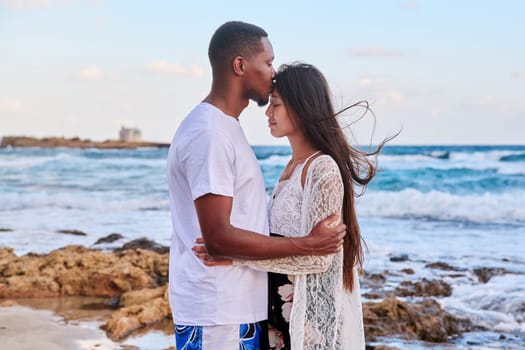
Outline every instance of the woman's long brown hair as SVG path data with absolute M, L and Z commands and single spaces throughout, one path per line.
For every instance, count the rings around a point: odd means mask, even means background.
M 351 292 L 354 286 L 353 273 L 353 267 L 357 265 L 362 268 L 363 258 L 362 240 L 354 203 L 356 194 L 354 188 L 355 183 L 363 188 L 362 194 L 376 173 L 376 165 L 370 158 L 378 155 L 384 145 L 395 136 L 383 140 L 373 152 L 364 152 L 351 146 L 347 141 L 337 118 L 340 114 L 354 108 L 363 108 L 371 113 L 367 101 L 362 101 L 347 107 L 336 113 L 333 107 L 327 81 L 319 70 L 310 64 L 300 63 L 294 63 L 289 65 L 282 65 L 278 70 L 274 86 L 278 90 L 282 100 L 298 127 L 315 148 L 332 157 L 335 161 L 340 171 L 344 188 L 343 206 L 342 211 L 343 221 L 347 227 L 343 245 L 344 258 L 343 267 L 343 283 L 345 288 Z

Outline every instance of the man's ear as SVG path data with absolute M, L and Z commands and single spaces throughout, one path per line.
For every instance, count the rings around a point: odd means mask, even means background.
M 236 56 L 233 60 L 233 69 L 235 74 L 238 75 L 244 75 L 245 70 L 245 59 L 241 56 Z

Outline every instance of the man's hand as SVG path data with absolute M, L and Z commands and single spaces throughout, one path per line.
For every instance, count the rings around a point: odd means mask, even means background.
M 204 246 L 205 242 L 203 238 L 196 238 L 196 245 L 192 247 L 192 249 L 197 257 L 207 266 L 231 266 L 234 262 L 230 259 L 217 257 L 213 257 L 209 255 L 205 245 Z
M 307 236 L 297 243 L 303 249 L 310 252 L 308 255 L 326 255 L 336 253 L 342 248 L 343 241 L 346 234 L 346 225 L 340 222 L 340 214 L 336 213 L 317 224 Z

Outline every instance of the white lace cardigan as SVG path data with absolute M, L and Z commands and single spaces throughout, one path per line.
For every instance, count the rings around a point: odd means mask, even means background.
M 365 349 L 364 331 L 359 282 L 357 268 L 354 268 L 354 287 L 351 293 L 344 289 L 342 276 L 343 270 L 343 251 L 329 256 L 295 256 L 277 259 L 259 260 L 235 260 L 234 264 L 247 266 L 260 270 L 287 274 L 294 283 L 294 292 L 290 320 L 291 349 L 296 350 L 307 349 L 332 350 L 360 350 Z M 274 190 L 270 204 L 270 228 L 272 232 L 294 237 L 307 235 L 316 224 L 335 212 L 342 212 L 343 186 L 339 170 L 334 160 L 329 155 L 321 155 L 313 160 L 308 167 L 304 190 L 301 184 L 301 175 L 304 164 L 296 166 L 289 180 L 278 183 Z

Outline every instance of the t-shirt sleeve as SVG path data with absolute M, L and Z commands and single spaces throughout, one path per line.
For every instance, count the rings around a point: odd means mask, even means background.
M 208 129 L 200 132 L 189 142 L 185 151 L 183 164 L 187 179 L 190 187 L 193 200 L 210 193 L 224 196 L 233 197 L 234 187 L 234 168 L 235 156 L 233 144 L 230 138 L 226 134 L 219 131 Z

